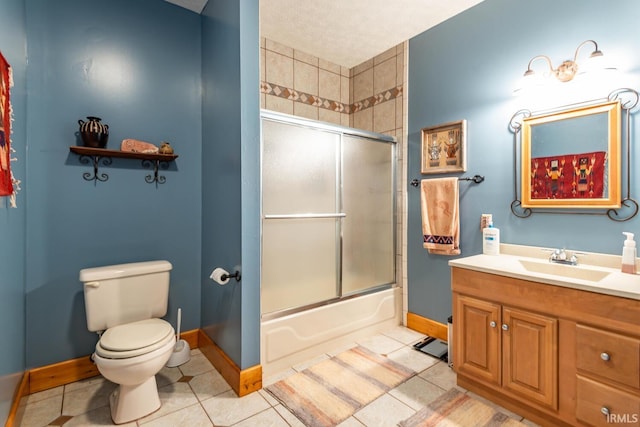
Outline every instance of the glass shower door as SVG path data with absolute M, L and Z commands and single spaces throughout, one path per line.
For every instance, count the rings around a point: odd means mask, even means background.
M 343 255 L 342 268 L 342 295 L 349 295 L 395 282 L 395 230 L 394 153 L 395 145 L 358 136 L 345 135 L 343 142 L 343 177 L 342 190 L 343 210 L 348 215 L 344 218 L 342 236 Z
M 263 119 L 262 198 L 263 211 L 262 244 L 262 314 L 308 305 L 339 297 L 339 244 L 340 222 L 344 215 L 339 211 L 340 135 L 332 132 L 315 130 L 295 125 Z

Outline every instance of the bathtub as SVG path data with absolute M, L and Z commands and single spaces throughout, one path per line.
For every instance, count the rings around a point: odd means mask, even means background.
M 261 362 L 264 379 L 322 354 L 352 343 L 359 339 L 370 336 L 401 324 L 402 320 L 402 301 L 401 288 L 393 287 L 388 289 L 356 297 L 270 320 L 263 321 L 261 325 Z

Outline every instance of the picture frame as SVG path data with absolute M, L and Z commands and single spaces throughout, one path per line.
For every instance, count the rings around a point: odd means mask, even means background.
M 466 172 L 467 168 L 466 153 L 466 129 L 467 125 L 466 120 L 458 120 L 460 121 L 451 122 L 421 129 L 421 174 L 437 174 L 457 172 Z

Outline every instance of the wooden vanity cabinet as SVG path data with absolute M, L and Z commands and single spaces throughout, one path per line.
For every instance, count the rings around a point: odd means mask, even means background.
M 541 405 L 557 410 L 557 373 L 558 369 L 557 356 L 557 320 L 551 317 L 463 295 L 457 295 L 454 299 L 454 326 L 458 320 L 455 348 L 454 355 L 454 366 L 458 372 L 473 376 Z
M 453 316 L 453 367 L 457 375 L 457 384 L 544 426 L 606 426 L 615 422 L 622 425 L 638 425 L 640 414 L 640 300 L 630 299 L 486 273 L 452 266 Z

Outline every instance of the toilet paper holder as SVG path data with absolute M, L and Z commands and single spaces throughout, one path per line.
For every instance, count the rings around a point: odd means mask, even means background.
M 241 276 L 239 271 L 235 271 L 235 273 L 233 274 L 224 274 L 220 277 L 223 281 L 231 278 L 235 278 L 238 283 L 241 279 Z

